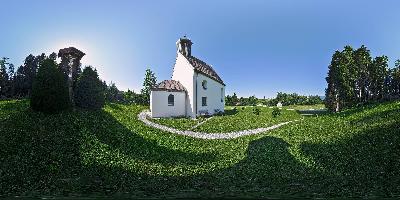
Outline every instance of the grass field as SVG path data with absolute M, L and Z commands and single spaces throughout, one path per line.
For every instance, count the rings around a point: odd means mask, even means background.
M 174 119 L 150 119 L 154 122 L 181 130 L 192 130 L 198 132 L 205 132 L 209 133 L 238 131 L 242 130 L 259 128 L 264 127 L 268 127 L 279 123 L 284 122 L 300 119 L 302 117 L 295 111 L 281 109 L 281 115 L 277 117 L 272 117 L 272 108 L 264 107 L 256 107 L 261 111 L 258 115 L 254 113 L 254 107 L 237 107 L 235 111 L 234 107 L 227 107 L 225 110 L 225 114 L 221 116 L 214 116 L 206 121 L 205 122 L 206 118 L 201 117 L 197 119 L 182 118 Z M 202 124 L 193 129 L 193 127 L 200 123 Z
M 130 105 L 108 104 L 104 110 L 95 112 L 82 110 L 70 111 L 54 115 L 45 115 L 28 110 L 28 101 L 0 101 L 0 196 L 38 196 L 99 197 L 104 196 L 154 198 L 187 198 L 234 197 L 243 198 L 278 197 L 282 198 L 291 197 L 400 197 L 400 116 L 400 102 L 385 103 L 347 111 L 336 114 L 327 114 L 317 117 L 310 117 L 267 133 L 228 140 L 201 140 L 167 133 L 147 127 L 137 120 L 137 116 L 145 107 Z
M 325 105 L 323 104 L 317 104 L 315 105 L 295 105 L 283 106 L 284 109 L 288 109 L 303 110 L 316 109 L 314 110 L 325 109 Z
M 268 127 L 279 123 L 284 122 L 300 119 L 300 115 L 295 111 L 281 110 L 281 115 L 273 118 L 272 113 L 273 109 L 265 107 L 256 107 L 261 110 L 258 116 L 253 111 L 254 107 L 242 107 L 237 109 L 235 111 L 231 108 L 227 108 L 226 112 L 227 114 L 223 116 L 215 116 L 201 125 L 197 127 L 194 131 L 205 132 L 228 132 L 241 130 L 252 129 L 263 127 Z

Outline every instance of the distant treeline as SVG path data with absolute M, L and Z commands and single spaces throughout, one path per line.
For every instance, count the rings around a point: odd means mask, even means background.
M 383 55 L 372 58 L 367 47 L 363 46 L 357 49 L 354 49 L 350 46 L 345 46 L 342 51 L 337 51 L 333 54 L 331 62 L 329 66 L 328 76 L 326 78 L 327 83 L 326 94 L 326 107 L 330 110 L 336 112 L 349 108 L 373 102 L 378 102 L 399 99 L 400 95 L 400 60 L 396 60 L 394 68 L 388 68 L 388 57 Z
M 283 105 L 285 106 L 290 105 L 309 105 L 322 104 L 324 103 L 320 96 L 316 95 L 304 96 L 306 95 L 300 95 L 296 93 L 292 93 L 290 94 L 288 93 L 278 92 L 276 97 L 271 99 L 266 98 L 260 99 L 256 98 L 255 96 L 251 96 L 247 98 L 242 97 L 238 98 L 235 92 L 232 96 L 228 95 L 227 95 L 225 99 L 225 105 L 230 106 L 235 106 L 239 105 L 244 106 L 252 106 L 261 104 L 263 105 L 272 106 L 276 106 L 279 102 Z

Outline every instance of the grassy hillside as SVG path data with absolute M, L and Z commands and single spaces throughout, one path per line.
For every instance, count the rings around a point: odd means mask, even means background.
M 303 120 L 267 133 L 230 140 L 201 140 L 167 133 L 147 127 L 137 120 L 137 114 L 145 107 L 110 104 L 104 110 L 95 112 L 79 110 L 52 115 L 45 115 L 28 110 L 28 101 L 1 101 L 0 109 L 0 196 L 100 196 L 107 195 L 137 197 L 254 197 L 285 197 L 289 196 L 306 197 L 375 197 L 389 196 L 400 197 L 400 107 L 400 102 L 388 103 L 350 110 L 337 114 L 329 114 L 317 117 L 308 117 Z
M 198 132 L 202 132 L 213 133 L 220 132 L 224 133 L 243 130 L 259 128 L 264 127 L 268 127 L 280 123 L 300 119 L 300 115 L 296 111 L 283 109 L 281 111 L 281 116 L 274 118 L 272 115 L 272 108 L 258 106 L 258 107 L 236 107 L 236 109 L 233 107 L 226 107 L 224 116 L 214 116 L 205 121 L 207 118 L 201 117 L 195 120 L 186 118 L 173 119 L 173 118 L 152 119 L 154 122 L 178 129 L 183 130 L 192 130 Z M 255 108 L 259 108 L 259 113 L 258 115 L 253 112 Z M 203 123 L 200 125 L 193 129 L 194 126 L 199 125 L 199 123 Z

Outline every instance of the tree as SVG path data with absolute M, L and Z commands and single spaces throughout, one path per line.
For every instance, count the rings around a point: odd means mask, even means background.
M 123 100 L 123 92 L 119 90 L 115 84 L 116 83 L 111 82 L 108 86 L 104 80 L 103 85 L 103 87 L 105 91 L 105 95 L 106 101 L 111 102 L 122 102 Z
M 368 68 L 369 69 L 372 62 L 372 59 L 370 55 L 370 52 L 363 44 L 359 49 L 355 50 L 354 55 L 355 66 L 357 70 L 356 73 L 357 79 L 356 77 L 355 86 L 355 90 L 358 103 L 363 103 L 367 101 L 368 97 L 369 84 L 368 80 L 369 74 Z
M 9 64 L 7 62 L 8 58 L 2 57 L 4 58 L 0 59 L 0 98 L 3 97 L 7 96 L 9 88 L 9 76 L 7 72 L 7 67 L 5 66 Z
M 237 93 L 233 93 L 232 98 L 232 104 L 235 105 L 239 102 L 239 100 L 236 94 Z
M 352 47 L 350 46 L 345 46 L 344 50 L 341 53 L 340 59 L 339 62 L 339 72 L 338 76 L 339 80 L 339 94 L 340 98 L 339 99 L 340 107 L 343 108 L 347 108 L 352 106 L 355 104 L 356 96 L 356 95 L 353 88 L 354 88 L 354 84 L 356 80 L 356 72 L 354 58 L 354 51 Z
M 63 110 L 70 108 L 70 101 L 69 97 L 68 86 L 61 71 L 58 69 L 57 65 L 54 60 L 46 58 L 40 63 L 37 75 L 32 87 L 32 91 L 30 105 L 33 110 L 40 111 L 46 113 L 56 113 Z
M 228 95 L 226 96 L 225 100 L 225 104 L 229 106 L 233 106 L 237 104 L 238 102 L 238 98 L 236 94 L 237 93 L 233 93 L 233 94 L 232 96 Z
M 128 91 L 123 93 L 123 102 L 129 104 L 135 103 L 135 97 L 136 95 L 134 91 L 129 89 L 128 90 Z
M 56 61 L 57 57 L 57 54 L 54 52 L 49 55 L 49 59 L 51 59 L 55 61 Z
M 370 98 L 375 101 L 383 98 L 384 96 L 384 91 L 385 79 L 388 73 L 388 57 L 386 56 L 379 56 L 375 58 L 374 58 L 371 65 L 370 66 L 369 72 L 370 76 Z
M 326 95 L 325 93 L 326 98 L 325 103 L 327 108 L 331 111 L 338 112 L 340 109 L 339 89 L 340 85 L 338 76 L 339 77 L 340 76 L 339 71 L 339 65 L 341 54 L 341 52 L 337 51 L 336 50 L 332 57 L 331 62 L 331 63 L 328 68 L 328 75 L 326 79 L 328 85 L 326 91 Z
M 78 79 L 76 84 L 75 93 L 74 97 L 76 106 L 87 109 L 100 109 L 104 106 L 105 100 L 104 89 L 103 89 L 101 80 L 99 78 L 97 71 L 90 66 L 86 66 Z
M 388 70 L 388 58 L 385 56 L 380 56 L 376 57 L 372 60 L 368 49 L 364 45 L 354 51 L 351 46 L 346 46 L 343 51 L 337 51 L 333 54 L 327 77 L 326 79 L 328 86 L 326 90 L 326 97 L 325 102 L 328 109 L 332 111 L 339 111 L 345 108 L 349 108 L 372 101 L 390 100 L 396 90 L 396 69 Z
M 149 69 L 146 69 L 145 76 L 144 80 L 143 87 L 141 90 L 141 94 L 145 97 L 146 104 L 149 104 L 150 96 L 151 87 L 152 89 L 155 86 L 157 81 L 156 78 L 155 74 Z
M 390 86 L 390 94 L 392 98 L 400 98 L 400 60 L 396 60 L 394 68 L 390 70 L 390 79 L 391 77 Z
M 257 97 L 256 99 L 255 95 L 251 96 L 250 96 L 247 101 L 247 105 L 255 106 L 257 103 Z
M 15 85 L 16 89 L 15 93 L 19 96 L 29 96 L 31 93 L 33 82 L 36 76 L 38 65 L 40 62 L 41 57 L 36 57 L 31 54 L 25 58 L 24 63 L 24 64 L 20 66 L 17 70 L 16 75 Z
M 15 69 L 13 64 L 9 63 L 8 68 L 8 78 L 9 76 L 8 85 L 8 96 L 10 97 L 14 97 L 15 93 Z

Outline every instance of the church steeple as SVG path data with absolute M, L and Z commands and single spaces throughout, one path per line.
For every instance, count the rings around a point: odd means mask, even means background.
M 193 44 L 190 39 L 187 38 L 185 34 L 184 37 L 179 39 L 176 43 L 177 47 L 177 51 L 181 53 L 183 55 L 187 57 L 190 57 L 191 55 L 191 45 Z

